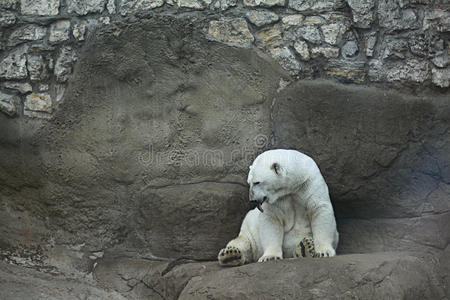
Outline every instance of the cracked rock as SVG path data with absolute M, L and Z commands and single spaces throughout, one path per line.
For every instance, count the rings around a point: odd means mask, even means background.
M 108 0 L 106 7 L 107 10 L 109 14 L 115 14 L 116 12 L 116 7 L 115 0 Z
M 285 4 L 285 0 L 243 0 L 244 5 L 250 7 L 267 7 L 280 6 L 284 6 Z
M 20 102 L 20 98 L 18 96 L 6 94 L 0 91 L 0 111 L 1 111 L 11 117 L 13 117 L 17 115 L 17 106 Z
M 297 30 L 297 34 L 305 40 L 316 44 L 320 43 L 322 41 L 322 37 L 321 36 L 320 31 L 317 27 L 313 26 L 304 26 L 306 27 L 302 27 Z
M 320 27 L 322 31 L 324 38 L 325 42 L 326 42 L 331 45 L 335 45 L 341 41 L 343 36 L 348 29 L 349 28 L 348 24 L 341 22 L 337 23 L 335 23 L 323 25 Z
M 270 11 L 248 11 L 246 15 L 247 19 L 253 24 L 259 27 L 262 26 L 270 24 L 278 21 L 279 19 L 278 15 L 277 14 Z
M 356 55 L 358 51 L 358 46 L 356 42 L 354 41 L 349 41 L 345 43 L 342 48 L 342 55 L 347 58 L 352 57 Z
M 364 28 L 370 28 L 373 21 L 373 16 L 374 12 L 373 11 L 375 4 L 375 0 L 347 0 L 347 2 L 350 7 L 352 11 L 353 21 L 355 27 Z
M 385 28 L 388 32 L 392 32 L 398 30 L 415 29 L 421 27 L 417 19 L 417 13 L 412 9 L 403 9 L 399 6 L 398 1 L 386 0 L 380 0 L 378 4 L 378 13 L 379 23 L 381 27 Z
M 307 61 L 310 59 L 310 55 L 307 43 L 303 41 L 299 40 L 294 43 L 294 48 L 296 52 L 300 55 L 300 57 L 303 61 Z
M 69 20 L 62 20 L 58 21 L 55 21 L 57 22 L 51 24 L 50 28 L 50 32 L 49 39 L 50 43 L 59 43 L 63 41 L 65 41 L 69 39 L 69 35 L 70 29 L 71 24 Z
M 54 69 L 54 73 L 58 82 L 66 82 L 68 79 L 72 71 L 72 66 L 74 62 L 75 62 L 77 58 L 76 53 L 70 46 L 66 46 L 61 49 L 58 57 L 56 61 Z
M 8 11 L 4 11 L 0 10 L 0 27 L 7 27 L 12 25 L 15 24 L 17 19 L 14 13 Z
M 448 67 L 445 69 L 439 69 L 433 68 L 432 71 L 432 82 L 436 85 L 443 88 L 445 87 L 449 87 L 450 85 L 450 68 Z
M 42 56 L 38 54 L 28 54 L 27 57 L 27 69 L 29 74 L 32 81 L 39 81 L 44 79 L 48 76 L 46 65 Z
M 374 55 L 374 51 L 377 39 L 377 35 L 376 32 L 373 32 L 366 36 L 365 41 L 365 53 L 367 57 L 371 57 Z
M 248 47 L 254 42 L 254 38 L 248 28 L 247 22 L 242 18 L 234 18 L 232 19 L 224 19 L 217 21 L 211 21 L 209 25 L 208 34 L 214 39 L 227 44 L 243 47 Z
M 271 46 L 276 46 L 282 43 L 282 39 L 281 32 L 278 25 L 273 26 L 273 27 L 261 30 L 257 32 L 255 36 L 257 41 L 261 43 L 264 47 Z
M 311 49 L 311 56 L 314 58 L 316 58 L 322 55 L 323 56 L 327 58 L 337 58 L 339 55 L 339 48 L 335 47 L 329 47 L 326 46 L 322 47 L 315 47 Z
M 449 32 L 450 30 L 450 12 L 445 10 L 439 9 L 435 9 L 431 10 L 427 10 L 425 11 L 424 22 L 424 28 L 425 30 L 430 29 L 435 29 L 441 32 Z
M 345 2 L 341 0 L 288 0 L 289 2 L 288 7 L 298 11 L 310 11 L 319 12 L 332 10 L 337 9 L 339 9 L 345 6 Z
M 37 117 L 47 117 L 46 114 L 52 114 L 52 101 L 50 95 L 47 93 L 32 93 L 27 96 L 24 102 L 24 113 L 26 116 Z
M 303 15 L 299 14 L 293 14 L 295 15 L 290 15 L 282 17 L 282 22 L 284 27 L 287 28 L 291 27 L 292 26 L 300 26 L 305 18 Z
M 289 71 L 290 71 L 291 74 L 298 74 L 302 69 L 300 62 L 297 60 L 294 54 L 288 47 L 278 47 L 280 48 L 276 48 L 270 49 L 270 53 L 273 58 L 285 69 Z
M 8 82 L 4 82 L 3 86 L 6 88 L 18 91 L 19 93 L 24 94 L 28 93 L 32 91 L 32 86 L 27 82 L 16 82 L 6 81 Z
M 118 9 L 121 15 L 125 15 L 131 13 L 138 12 L 136 11 L 150 10 L 155 8 L 160 7 L 164 4 L 164 0 L 144 0 L 140 1 L 130 0 L 119 0 L 118 5 Z
M 28 74 L 26 67 L 26 55 L 28 48 L 25 46 L 17 49 L 9 53 L 0 63 L 0 78 L 7 79 L 22 79 L 26 78 Z
M 105 6 L 106 0 L 67 0 L 68 10 L 69 14 L 74 12 L 79 15 L 83 16 L 92 13 L 99 13 L 103 12 Z
M 218 9 L 222 11 L 229 9 L 231 7 L 235 7 L 237 4 L 237 0 L 219 0 L 215 2 L 214 7 L 216 9 Z
M 57 15 L 59 12 L 60 1 L 58 0 L 21 0 L 20 3 L 21 10 L 22 14 L 27 15 L 34 15 L 45 16 L 49 15 L 54 16 L 52 15 Z
M 84 24 L 75 24 L 73 30 L 72 35 L 73 33 L 74 38 L 79 41 L 83 41 L 85 38 L 86 29 L 86 25 Z
M 388 69 L 387 76 L 387 81 L 410 81 L 418 83 L 422 83 L 429 78 L 429 63 L 426 61 L 422 61 L 415 59 L 407 59 L 406 63 L 398 65 L 395 67 Z
M 27 41 L 33 41 L 42 39 L 46 34 L 47 30 L 45 27 L 32 24 L 30 24 L 19 28 L 13 31 L 10 36 L 8 40 L 8 46 L 14 46 Z

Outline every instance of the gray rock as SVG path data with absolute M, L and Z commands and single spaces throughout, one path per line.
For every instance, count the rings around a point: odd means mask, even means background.
M 386 29 L 387 32 L 391 32 L 399 30 L 415 29 L 421 27 L 421 25 L 418 21 L 417 14 L 413 9 L 403 9 L 399 6 L 398 0 L 393 1 L 389 0 L 380 0 L 378 4 L 378 17 L 380 26 Z
M 108 0 L 106 7 L 107 10 L 109 14 L 115 14 L 116 12 L 116 7 L 115 0 Z
M 221 19 L 223 20 L 211 21 L 209 24 L 208 33 L 210 37 L 226 44 L 233 45 L 241 47 L 250 47 L 254 40 L 254 38 L 248 28 L 247 22 L 243 18 Z
M 26 53 L 29 47 L 24 46 L 12 51 L 5 57 L 0 62 L 0 78 L 5 79 L 22 79 L 26 78 L 28 74 L 26 67 Z
M 73 28 L 73 32 L 72 33 L 75 39 L 79 41 L 83 41 L 85 38 L 86 29 L 86 25 L 84 24 L 75 24 Z
M 449 32 L 450 30 L 450 13 L 448 10 L 438 9 L 426 9 L 424 17 L 423 26 L 425 30 L 430 29 L 435 29 L 441 32 Z
M 310 55 L 307 43 L 304 41 L 299 40 L 294 43 L 294 48 L 296 52 L 300 55 L 301 60 L 305 61 L 309 61 L 310 57 Z
M 244 5 L 248 7 L 267 7 L 280 6 L 284 6 L 286 0 L 243 0 Z
M 380 54 L 382 59 L 404 59 L 408 50 L 408 45 L 407 41 L 403 39 L 398 39 L 397 37 L 387 36 L 383 41 L 381 48 L 382 49 Z
M 246 13 L 246 16 L 249 21 L 250 22 L 258 27 L 270 24 L 278 21 L 279 20 L 279 16 L 277 14 L 270 11 L 255 11 L 253 10 Z
M 4 262 L 0 262 L 1 266 L 0 271 L 0 298 L 13 300 L 17 299 L 67 299 L 71 300 L 80 299 L 100 299 L 123 300 L 126 299 L 115 291 L 106 291 L 96 285 L 92 280 L 69 278 L 60 274 L 56 275 L 47 274 L 28 268 L 15 266 Z M 23 285 L 29 285 L 28 289 L 23 289 Z
M 27 54 L 27 69 L 31 80 L 34 81 L 39 81 L 47 78 L 48 74 L 47 72 L 47 68 L 43 58 L 41 54 L 36 54 L 30 53 L 32 54 Z
M 324 37 L 325 42 L 326 42 L 331 45 L 335 45 L 339 43 L 342 39 L 343 36 L 348 29 L 349 28 L 348 24 L 343 22 L 338 22 L 340 23 L 334 23 L 323 25 L 320 27 Z
M 56 61 L 54 69 L 54 73 L 58 82 L 66 82 L 68 79 L 72 71 L 72 67 L 73 63 L 77 60 L 77 56 L 75 51 L 69 46 L 64 46 L 60 51 L 59 55 Z
M 351 9 L 353 18 L 354 26 L 360 28 L 370 28 L 373 21 L 373 18 L 375 2 L 374 0 L 346 0 Z
M 305 18 L 303 15 L 299 14 L 296 14 L 292 15 L 282 16 L 282 23 L 285 28 L 288 28 L 292 26 L 300 26 Z
M 48 84 L 40 83 L 38 87 L 38 90 L 41 92 L 45 92 L 49 91 L 49 86 Z
M 250 49 L 232 47 L 205 39 L 201 31 L 205 23 L 163 16 L 118 25 L 121 35 L 109 28 L 99 29 L 91 41 L 85 45 L 62 98 L 58 103 L 55 82 L 50 88 L 52 106 L 59 106 L 51 114 L 34 110 L 32 115 L 50 118 L 46 123 L 34 118 L 20 123 L 10 123 L 0 116 L 0 150 L 1 197 L 12 210 L 24 210 L 19 193 L 4 197 L 6 187 L 19 187 L 25 182 L 36 187 L 36 192 L 30 194 L 29 201 L 39 207 L 44 220 L 49 214 L 53 229 L 60 228 L 54 243 L 61 245 L 85 244 L 87 265 L 94 263 L 87 257 L 93 252 L 104 250 L 106 259 L 110 247 L 119 246 L 149 257 L 180 257 L 214 259 L 219 249 L 238 232 L 242 219 L 250 207 L 245 180 L 251 160 L 270 145 L 270 114 L 268 110 L 281 78 L 290 78 L 269 56 Z M 0 209 L 0 236 L 3 244 L 23 239 L 22 228 L 5 217 L 4 211 Z M 45 235 L 35 232 L 39 227 L 30 216 L 32 236 L 46 241 L 50 234 Z M 48 97 L 33 99 L 39 104 L 48 104 Z M 102 207 L 90 205 L 103 202 Z M 42 177 L 43 165 L 47 173 Z M 69 232 L 77 232 L 78 239 Z M 26 166 L 26 170 L 16 166 Z
M 76 14 L 81 15 L 85 15 L 93 13 L 99 13 L 103 12 L 104 8 L 105 8 L 106 0 L 67 0 L 68 12 L 71 13 L 75 12 Z
M 210 3 L 206 3 L 200 0 L 177 0 L 176 3 L 178 7 L 196 9 L 203 9 Z
M 342 55 L 347 58 L 348 58 L 352 57 L 356 55 L 359 49 L 357 43 L 354 41 L 349 41 L 345 43 L 342 48 Z
M 45 16 L 49 15 L 53 16 L 54 15 L 58 15 L 59 11 L 60 1 L 58 0 L 20 0 L 21 13 L 25 15 L 34 15 Z
M 421 83 L 430 78 L 430 70 L 428 61 L 422 61 L 415 59 L 408 59 L 403 63 L 395 66 L 395 67 L 388 69 L 387 76 L 387 81 L 408 81 L 417 83 Z
M 149 0 L 137 1 L 139 2 L 132 0 L 119 0 L 118 5 L 118 10 L 121 15 L 125 15 L 130 13 L 134 13 L 140 11 L 146 10 L 150 10 L 155 8 L 160 7 L 164 4 L 164 0 Z
M 20 102 L 20 98 L 18 96 L 12 95 L 7 94 L 0 91 L 0 111 L 11 117 L 13 117 L 17 115 L 17 107 Z
M 69 20 L 60 20 L 51 24 L 50 28 L 50 32 L 49 39 L 50 43 L 59 43 L 63 41 L 65 41 L 69 39 L 69 35 L 70 29 L 71 24 Z
M 444 53 L 440 55 L 433 58 L 432 61 L 434 65 L 440 68 L 444 68 L 450 65 L 450 56 L 448 53 Z
M 228 9 L 231 7 L 235 7 L 237 4 L 237 0 L 219 0 L 214 3 L 214 8 L 223 11 Z
M 0 11 L 0 27 L 8 27 L 16 23 L 17 18 L 16 18 L 15 14 L 9 11 Z
M 32 85 L 27 82 L 14 82 L 8 81 L 3 83 L 3 86 L 6 88 L 18 91 L 19 93 L 24 94 L 28 93 L 32 91 Z
M 373 33 L 368 34 L 365 39 L 365 53 L 367 57 L 373 57 L 374 53 L 375 46 L 377 41 L 377 33 L 375 32 L 371 32 Z
M 258 31 L 255 35 L 256 40 L 258 45 L 259 45 L 263 47 L 274 47 L 278 46 L 283 43 L 281 42 L 283 41 L 282 37 L 282 33 L 279 25 L 274 25 L 276 26 L 271 27 Z
M 0 8 L 13 9 L 14 9 L 16 5 L 19 1 L 20 0 L 1 0 L 0 3 Z
M 435 94 L 416 96 L 399 91 L 335 84 L 333 89 L 328 83 L 309 81 L 290 85 L 280 93 L 273 112 L 275 142 L 274 147 L 300 149 L 314 157 L 327 181 L 338 222 L 344 218 L 350 219 L 346 231 L 340 235 L 341 243 L 347 241 L 346 252 L 363 253 L 376 251 L 401 250 L 409 251 L 427 244 L 442 249 L 450 238 L 447 226 L 450 221 L 447 198 L 450 191 L 443 188 L 450 177 L 450 168 L 448 154 L 450 143 L 447 117 L 450 111 L 448 96 Z M 353 117 L 362 121 L 360 125 L 363 131 L 355 134 Z M 354 231 L 359 227 L 364 227 L 373 222 L 371 233 Z M 334 150 L 346 140 L 346 146 L 359 151 Z M 424 212 L 424 203 L 432 203 L 433 212 Z M 441 167 L 444 179 L 423 174 L 439 174 Z M 432 149 L 430 153 L 423 153 L 423 148 Z M 384 223 L 378 222 L 376 218 L 384 218 Z M 445 234 L 440 234 L 438 228 L 444 229 Z M 364 244 L 374 239 L 367 248 Z M 359 68 L 364 69 L 364 60 Z M 379 244 L 375 250 L 370 247 Z M 375 123 L 384 125 L 373 127 Z M 409 226 L 415 223 L 414 230 Z M 429 145 L 423 147 L 422 141 Z M 410 62 L 415 65 L 421 62 Z M 342 60 L 341 65 L 347 64 Z M 412 137 L 407 135 L 414 132 Z M 396 229 L 391 228 L 396 224 Z
M 323 46 L 319 47 L 313 47 L 311 50 L 311 55 L 313 58 L 317 58 L 318 57 L 323 56 L 326 58 L 337 58 L 339 55 L 339 48 L 335 47 L 326 46 Z
M 337 78 L 342 81 L 356 83 L 362 83 L 366 80 L 365 61 L 350 61 L 343 59 L 345 60 L 330 60 L 325 67 L 326 74 L 335 78 Z
M 194 299 L 330 299 L 363 299 L 374 298 L 379 299 L 388 297 L 397 298 L 424 298 L 428 299 L 439 298 L 443 295 L 443 288 L 438 281 L 432 279 L 433 274 L 437 273 L 437 266 L 429 260 L 413 256 L 406 253 L 378 253 L 374 254 L 359 254 L 338 256 L 331 259 L 290 259 L 272 263 L 256 263 L 234 268 L 229 268 L 214 272 L 194 273 L 181 293 L 178 298 L 183 300 Z M 153 289 L 161 290 L 158 285 L 152 284 Z M 292 277 L 297 279 L 291 282 Z
M 48 117 L 52 112 L 52 103 L 51 96 L 47 93 L 33 93 L 26 96 L 24 103 L 24 115 L 32 117 Z
M 287 47 L 280 47 L 276 48 L 270 49 L 270 53 L 273 58 L 286 70 L 288 70 L 291 74 L 296 75 L 302 70 L 302 67 L 300 63 L 296 58 L 294 53 Z
M 341 0 L 289 0 L 288 7 L 298 11 L 312 11 L 317 12 L 328 11 L 341 8 L 345 6 L 345 2 Z
M 320 25 L 325 23 L 326 22 L 324 18 L 320 16 L 306 16 L 304 21 L 303 24 L 304 25 Z
M 40 40 L 45 37 L 47 30 L 47 28 L 45 27 L 32 24 L 28 24 L 30 25 L 25 25 L 14 30 L 10 35 L 8 41 L 8 46 L 14 46 L 27 41 L 31 41 Z
M 432 71 L 432 82 L 436 85 L 443 88 L 448 87 L 450 86 L 450 67 L 448 67 L 444 69 L 439 69 L 433 68 Z
M 313 26 L 305 26 L 303 27 L 302 27 L 297 30 L 297 34 L 304 39 L 309 42 L 317 44 L 322 42 L 322 38 L 320 32 L 320 31 L 317 27 Z

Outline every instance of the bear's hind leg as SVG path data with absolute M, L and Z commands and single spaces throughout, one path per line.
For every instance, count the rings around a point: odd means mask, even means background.
M 218 260 L 220 265 L 225 266 L 237 266 L 242 265 L 250 261 L 250 257 L 249 256 L 251 252 L 251 248 L 249 240 L 240 234 L 238 237 L 228 243 L 226 247 L 221 250 L 218 255 Z
M 305 237 L 297 246 L 294 252 L 294 256 L 295 258 L 302 257 L 316 257 L 316 255 L 313 238 Z

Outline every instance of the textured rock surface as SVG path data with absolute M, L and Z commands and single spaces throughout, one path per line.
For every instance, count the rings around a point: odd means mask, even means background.
M 70 57 L 77 57 L 89 35 L 95 36 L 95 29 L 114 24 L 121 24 L 138 20 L 144 20 L 152 16 L 190 18 L 192 23 L 202 23 L 204 27 L 198 29 L 214 40 L 230 45 L 257 49 L 275 58 L 280 65 L 291 74 L 293 80 L 323 78 L 359 84 L 369 84 L 373 81 L 395 88 L 408 87 L 447 90 L 449 86 L 448 71 L 439 61 L 449 53 L 448 34 L 450 30 L 450 14 L 447 4 L 441 1 L 366 0 L 362 1 L 346 0 L 243 0 L 241 4 L 236 0 L 106 0 L 58 1 L 3 0 L 0 4 L 0 40 L 1 60 L 6 59 L 18 51 L 18 46 L 23 44 L 27 57 L 43 57 L 43 69 L 48 70 L 44 78 L 37 80 L 33 73 L 10 77 L 0 77 L 7 80 L 23 79 L 32 84 L 34 90 L 39 90 L 39 84 L 49 85 L 49 92 L 54 99 L 59 98 L 57 91 L 65 88 L 72 71 Z M 19 96 L 22 106 L 25 100 L 25 96 Z M 67 54 L 65 58 L 60 57 L 61 52 Z M 58 59 L 57 70 L 53 70 Z M 18 67 L 13 63 L 12 69 Z
M 42 44 L 28 53 L 28 45 L 20 45 L 3 56 L 0 65 L 0 78 L 23 84 L 31 82 L 34 93 L 21 95 L 3 83 L 0 102 L 0 146 L 0 257 L 6 262 L 52 274 L 56 277 L 10 266 L 2 267 L 0 274 L 0 298 L 27 298 L 24 282 L 45 291 L 43 297 L 70 298 L 73 286 L 79 287 L 73 296 L 91 294 L 95 298 L 121 296 L 101 289 L 89 279 L 91 273 L 103 289 L 112 289 L 126 298 L 220 298 L 230 295 L 236 298 L 254 298 L 263 293 L 271 298 L 326 298 L 337 295 L 343 298 L 400 298 L 443 299 L 448 291 L 448 268 L 450 232 L 450 160 L 450 105 L 445 90 L 413 90 L 347 86 L 326 81 L 294 81 L 279 65 L 297 75 L 326 73 L 351 82 L 364 82 L 367 68 L 371 77 L 402 82 L 426 82 L 432 80 L 432 70 L 446 70 L 446 56 L 441 53 L 432 59 L 413 58 L 396 39 L 388 39 L 386 43 L 371 43 L 375 58 L 367 65 L 366 50 L 345 59 L 323 57 L 329 53 L 340 55 L 345 41 L 357 41 L 347 32 L 336 38 L 336 45 L 326 45 L 321 26 L 342 21 L 336 14 L 321 14 L 265 26 L 256 30 L 242 18 L 219 20 L 163 17 L 131 18 L 122 23 L 113 23 L 86 40 L 82 53 L 65 41 L 54 50 Z M 246 182 L 248 166 L 256 155 L 267 148 L 297 148 L 315 158 L 328 182 L 341 236 L 338 257 L 324 260 L 292 260 L 220 270 L 216 263 L 188 263 L 188 259 L 213 260 L 218 252 L 238 231 L 242 219 L 249 207 Z M 213 24 L 225 37 L 250 40 L 257 31 L 262 38 L 250 43 L 260 44 L 278 63 L 259 50 L 228 46 L 204 37 Z M 306 22 L 317 30 L 320 41 L 296 40 L 302 27 L 295 22 Z M 288 46 L 276 36 L 285 29 L 291 34 Z M 13 102 L 16 114 L 28 116 L 14 119 L 7 115 Z M 38 70 L 53 71 L 52 80 L 41 77 Z M 310 61 L 299 61 L 305 51 L 311 50 Z M 379 251 L 409 251 L 401 253 L 373 253 Z M 386 59 L 379 55 L 382 49 L 388 50 Z M 347 253 L 366 253 L 362 255 L 342 255 Z

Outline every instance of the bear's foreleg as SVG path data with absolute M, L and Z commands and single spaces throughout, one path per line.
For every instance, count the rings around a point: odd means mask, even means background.
M 324 203 L 314 208 L 311 212 L 311 227 L 314 241 L 315 251 L 315 257 L 331 257 L 336 255 L 335 248 L 337 247 L 338 239 L 338 233 L 336 227 L 336 223 L 333 210 L 331 203 Z
M 282 246 L 284 234 L 283 225 L 277 218 L 270 216 L 268 213 L 260 215 L 261 220 L 260 222 L 259 235 L 261 246 L 263 250 L 263 254 L 258 260 L 258 262 L 264 262 L 272 260 L 278 260 L 283 258 Z

